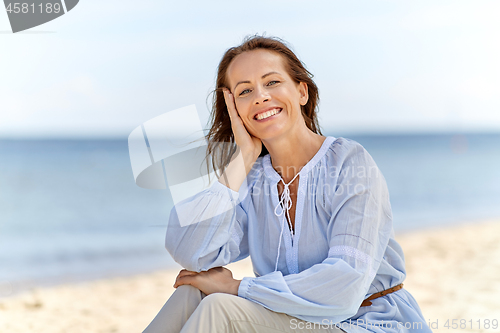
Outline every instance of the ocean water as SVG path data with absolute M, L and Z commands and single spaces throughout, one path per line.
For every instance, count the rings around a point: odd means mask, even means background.
M 117 140 L 0 140 L 0 297 L 5 297 L 34 286 L 46 285 L 147 272 L 163 268 L 178 267 L 164 248 L 164 235 L 172 201 L 167 190 L 146 190 L 135 185 L 128 154 L 127 139 Z M 500 133 L 490 134 L 377 135 L 345 136 L 361 143 L 373 157 L 387 180 L 393 212 L 395 231 L 402 231 L 456 223 L 458 221 L 500 217 Z

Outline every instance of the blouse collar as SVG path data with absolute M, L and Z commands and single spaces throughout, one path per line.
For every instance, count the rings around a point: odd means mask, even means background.
M 327 136 L 323 143 L 318 151 L 313 157 L 298 173 L 302 175 L 308 173 L 319 161 L 326 153 L 328 149 L 335 139 L 335 137 Z M 281 177 L 273 167 L 270 158 L 270 154 L 268 154 L 263 157 L 263 165 L 265 174 L 271 181 L 276 183 L 280 181 Z

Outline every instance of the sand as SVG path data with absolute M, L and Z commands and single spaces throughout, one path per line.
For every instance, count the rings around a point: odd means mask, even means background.
M 456 224 L 452 227 L 442 227 L 395 235 L 404 250 L 407 267 L 405 287 L 417 300 L 427 321 L 431 323 L 434 332 L 500 332 L 500 324 L 496 329 L 484 327 L 494 319 L 500 322 L 500 220 L 485 221 Z M 21 332 L 52 333 L 67 332 L 78 333 L 141 332 L 154 317 L 174 290 L 172 286 L 178 270 L 166 270 L 131 277 L 115 278 L 54 287 L 33 289 L 18 295 L 0 298 L 0 332 L 16 333 Z M 228 266 L 236 278 L 253 275 L 250 262 L 246 260 Z M 455 322 L 459 327 L 452 329 Z M 444 326 L 448 320 L 449 327 Z

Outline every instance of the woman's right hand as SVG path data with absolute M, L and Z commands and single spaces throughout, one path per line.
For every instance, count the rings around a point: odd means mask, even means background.
M 250 134 L 247 130 L 244 124 L 237 111 L 235 103 L 233 94 L 227 88 L 223 88 L 223 92 L 231 123 L 232 130 L 236 143 L 242 152 L 244 157 L 250 158 L 254 161 L 258 158 L 262 150 L 262 141 L 258 138 Z

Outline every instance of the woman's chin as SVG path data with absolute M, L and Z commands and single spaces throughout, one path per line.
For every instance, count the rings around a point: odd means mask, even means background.
M 269 127 L 264 130 L 263 130 L 256 132 L 254 136 L 257 137 L 263 141 L 267 141 L 275 139 L 280 137 L 287 133 L 287 131 L 281 126 L 269 126 Z

